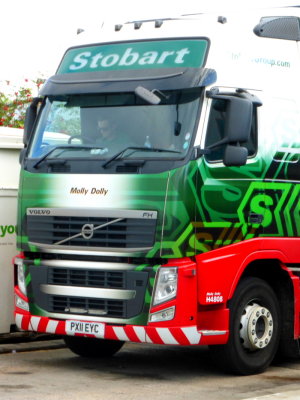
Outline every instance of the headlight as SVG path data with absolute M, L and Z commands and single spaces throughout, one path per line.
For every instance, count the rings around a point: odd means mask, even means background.
M 162 267 L 159 270 L 157 275 L 155 288 L 153 302 L 153 306 L 164 302 L 176 297 L 177 289 L 177 280 L 178 282 L 177 273 L 177 267 L 167 268 Z
M 17 265 L 17 272 L 18 282 L 18 286 L 20 290 L 25 296 L 27 295 L 25 278 L 24 269 L 23 263 L 21 259 L 19 259 L 15 261 Z

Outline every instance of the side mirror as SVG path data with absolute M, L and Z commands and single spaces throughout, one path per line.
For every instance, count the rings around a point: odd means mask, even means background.
M 226 145 L 224 153 L 223 162 L 225 166 L 241 166 L 246 164 L 248 155 L 248 151 L 247 148 L 243 147 L 228 145 Z
M 253 110 L 253 103 L 247 99 L 232 96 L 228 99 L 226 116 L 225 123 L 225 137 L 228 143 L 233 143 L 246 142 L 249 140 L 250 136 L 252 122 Z
M 206 150 L 210 150 L 212 155 L 214 154 L 214 149 L 220 148 L 219 153 L 215 152 L 215 154 L 223 159 L 224 165 L 229 166 L 240 166 L 246 164 L 248 153 L 247 147 L 241 147 L 250 140 L 254 113 L 256 108 L 262 105 L 261 101 L 255 96 L 242 89 L 238 89 L 233 93 L 226 92 L 220 93 L 217 87 L 206 93 L 208 97 L 213 99 L 211 111 L 210 115 L 211 121 L 209 119 L 207 137 L 217 137 L 220 139 L 212 142 L 210 139 L 209 145 L 206 146 Z M 211 158 L 214 159 L 213 155 Z
M 36 97 L 29 106 L 26 111 L 24 129 L 23 144 L 24 142 L 25 147 L 28 145 L 30 137 L 32 133 L 33 127 L 35 123 L 37 115 L 37 112 L 38 104 L 41 103 L 42 99 L 38 97 Z
M 250 136 L 253 112 L 253 104 L 262 105 L 257 98 L 248 94 L 243 96 L 225 93 L 225 94 L 220 93 L 216 90 L 212 90 L 206 93 L 208 97 L 216 100 L 215 107 L 217 107 L 218 111 L 222 112 L 224 117 L 224 137 L 221 142 L 218 142 L 210 146 L 210 148 L 216 147 L 222 144 L 244 142 L 248 141 Z

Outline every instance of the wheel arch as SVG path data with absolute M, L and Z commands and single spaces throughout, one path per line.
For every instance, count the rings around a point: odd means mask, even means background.
M 291 272 L 286 267 L 279 259 L 273 258 L 268 259 L 257 259 L 250 262 L 242 271 L 231 289 L 229 300 L 234 296 L 234 292 L 239 282 L 246 277 L 260 278 L 270 285 L 274 292 L 278 300 L 279 304 L 281 319 L 281 329 L 279 351 L 283 356 L 291 357 L 295 357 L 295 353 L 299 354 L 298 340 L 295 340 L 297 331 L 295 313 L 295 293 L 293 280 Z

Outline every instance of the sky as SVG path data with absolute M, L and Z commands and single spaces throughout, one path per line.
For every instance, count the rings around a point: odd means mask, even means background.
M 296 1 L 282 0 L 232 0 L 96 0 L 2 0 L 0 8 L 1 15 L 0 30 L 0 89 L 6 81 L 17 82 L 27 79 L 45 78 L 53 74 L 67 47 L 75 41 L 77 29 L 91 26 L 100 25 L 104 21 L 112 20 L 116 23 L 121 23 L 128 20 L 174 16 L 180 14 L 192 13 L 216 10 L 221 13 L 226 11 L 249 7 L 249 8 L 285 4 L 300 4 L 300 0 Z

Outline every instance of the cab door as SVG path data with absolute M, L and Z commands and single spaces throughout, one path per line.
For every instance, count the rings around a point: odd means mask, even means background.
M 202 209 L 198 216 L 196 247 L 200 250 L 208 251 L 246 239 L 250 239 L 261 235 L 267 223 L 267 206 L 264 196 L 264 185 L 263 178 L 264 164 L 261 158 L 258 143 L 259 128 L 258 123 L 258 114 L 262 107 L 254 105 L 251 120 L 251 130 L 249 138 L 246 142 L 238 144 L 247 149 L 247 159 L 245 165 L 229 166 L 224 166 L 224 160 L 227 144 L 225 138 L 228 121 L 228 108 L 225 99 L 219 98 L 208 99 L 208 111 L 206 115 L 204 134 L 200 148 L 210 149 L 199 161 L 199 170 L 200 174 L 199 191 Z M 233 95 L 237 93 L 231 89 Z M 215 147 L 215 143 L 222 143 Z

